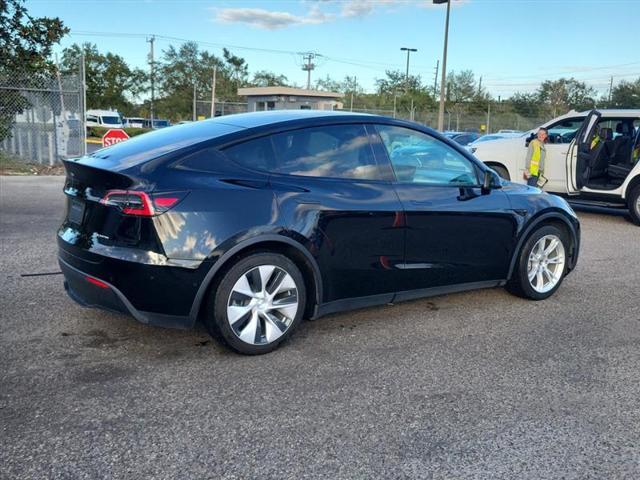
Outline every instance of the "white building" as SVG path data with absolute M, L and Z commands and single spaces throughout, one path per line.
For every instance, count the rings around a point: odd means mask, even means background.
M 279 110 L 286 109 L 304 109 L 327 110 L 341 109 L 344 105 L 339 101 L 344 95 L 340 93 L 301 89 L 289 87 L 273 86 L 275 87 L 261 87 L 239 88 L 238 95 L 246 97 L 248 102 L 247 111 Z

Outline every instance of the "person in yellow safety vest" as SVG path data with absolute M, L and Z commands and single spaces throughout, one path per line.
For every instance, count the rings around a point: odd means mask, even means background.
M 590 150 L 592 150 L 599 144 L 601 139 L 597 130 L 591 142 L 590 146 Z
M 528 148 L 524 173 L 523 174 L 524 179 L 527 181 L 527 185 L 533 186 L 537 186 L 539 176 L 544 173 L 546 152 L 545 143 L 548 137 L 548 132 L 546 128 L 540 128 L 537 133 L 536 138 L 530 141 Z

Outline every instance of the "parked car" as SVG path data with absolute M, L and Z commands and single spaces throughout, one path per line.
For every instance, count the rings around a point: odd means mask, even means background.
M 125 128 L 144 128 L 145 123 L 146 119 L 142 117 L 126 117 L 125 120 L 124 124 Z
M 67 213 L 58 231 L 59 260 L 68 294 L 81 304 L 129 313 L 142 323 L 189 328 L 200 318 L 211 332 L 240 353 L 257 354 L 271 351 L 292 333 L 303 317 L 317 317 L 333 312 L 478 288 L 504 286 L 518 295 L 539 301 L 552 295 L 577 262 L 580 242 L 578 218 L 564 200 L 530 187 L 507 182 L 460 146 L 425 126 L 380 116 L 312 110 L 255 112 L 206 120 L 148 133 L 75 160 L 65 161 Z
M 501 134 L 524 134 L 525 132 L 520 130 L 508 129 L 501 129 L 496 133 Z
M 481 134 L 474 132 L 444 132 L 445 136 L 453 140 L 457 143 L 464 146 L 468 145 L 479 138 L 481 138 Z
M 157 129 L 165 128 L 171 126 L 171 124 L 169 120 L 165 119 L 154 119 L 153 122 L 149 119 L 144 119 L 144 128 L 148 128 Z
M 122 116 L 117 111 L 109 110 L 98 110 L 95 109 L 91 110 L 87 110 L 85 117 L 87 127 L 96 127 L 119 128 L 123 128 L 124 124 Z
M 640 164 L 638 160 L 640 115 L 640 110 L 599 110 L 580 112 L 572 111 L 541 126 L 548 129 L 549 139 L 546 148 L 545 175 L 548 181 L 543 190 L 566 197 L 576 204 L 604 206 L 628 209 L 632 220 L 640 226 Z M 528 131 L 524 137 L 499 140 L 474 145 L 474 154 L 497 172 L 504 178 L 524 183 L 523 177 L 527 144 L 538 129 Z M 600 141 L 592 149 L 592 141 L 597 137 Z

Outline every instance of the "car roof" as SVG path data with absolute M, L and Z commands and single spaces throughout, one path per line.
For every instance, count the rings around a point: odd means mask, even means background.
M 254 128 L 272 124 L 314 119 L 317 118 L 338 118 L 355 117 L 369 118 L 377 116 L 368 114 L 339 111 L 309 110 L 274 110 L 270 111 L 265 111 L 237 114 L 205 120 L 203 122 L 219 123 L 242 128 Z
M 92 109 L 90 109 L 85 112 L 90 115 L 111 116 L 118 116 L 119 114 L 120 113 L 115 110 L 114 110 Z

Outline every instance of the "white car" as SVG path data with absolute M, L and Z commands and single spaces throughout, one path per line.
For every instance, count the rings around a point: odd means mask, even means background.
M 139 117 L 128 117 L 124 119 L 124 127 L 127 128 L 143 128 L 144 126 L 145 118 Z
M 116 111 L 92 109 L 94 110 L 87 110 L 85 118 L 87 127 L 96 127 L 119 128 L 123 128 L 124 124 L 122 116 Z
M 544 174 L 548 181 L 543 188 L 547 192 L 566 196 L 573 203 L 628 208 L 634 222 L 640 226 L 640 162 L 637 155 L 640 150 L 640 110 L 595 110 L 588 112 L 572 111 L 541 126 L 548 129 L 549 139 L 546 147 L 545 170 Z M 502 177 L 525 184 L 523 177 L 528 142 L 536 132 L 537 128 L 526 133 L 524 137 L 499 139 L 474 145 L 474 155 L 491 167 Z M 591 145 L 597 134 L 600 140 L 597 145 Z

